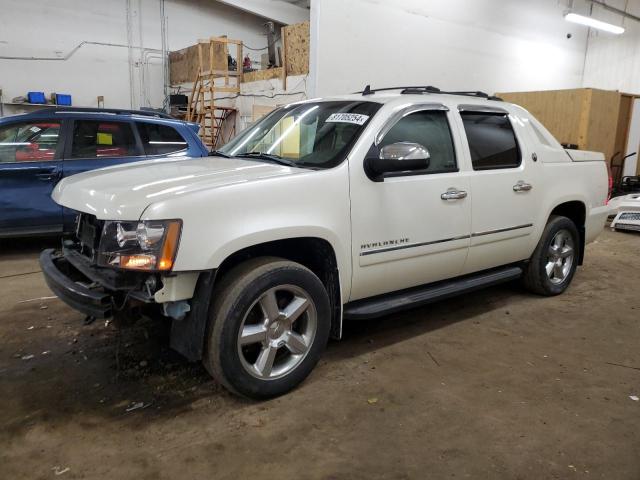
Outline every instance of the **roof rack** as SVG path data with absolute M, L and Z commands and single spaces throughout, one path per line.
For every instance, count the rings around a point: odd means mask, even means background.
M 369 84 L 363 90 L 355 93 L 360 93 L 364 96 L 373 94 L 377 92 L 384 91 L 401 90 L 400 94 L 441 94 L 465 96 L 484 98 L 484 99 L 498 101 L 504 101 L 500 97 L 488 95 L 487 93 L 480 91 L 443 91 L 436 87 L 432 86 L 414 86 L 392 87 L 388 87 L 376 89 L 371 89 Z
M 71 106 L 55 106 L 52 108 L 45 108 L 34 111 L 34 113 L 50 113 L 52 110 L 56 112 L 67 112 L 90 113 L 99 113 L 122 114 L 136 115 L 172 119 L 174 118 L 166 113 L 149 110 L 116 109 L 108 108 L 75 107 Z

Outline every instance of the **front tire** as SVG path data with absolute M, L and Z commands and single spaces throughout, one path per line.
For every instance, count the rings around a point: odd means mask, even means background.
M 232 392 L 254 399 L 265 399 L 283 394 L 293 389 L 306 378 L 316 365 L 328 341 L 330 328 L 330 305 L 327 293 L 320 279 L 307 268 L 297 263 L 273 257 L 263 257 L 249 260 L 231 270 L 214 290 L 214 297 L 209 321 L 207 350 L 203 362 L 210 374 Z
M 566 217 L 554 215 L 550 217 L 540 240 L 525 270 L 523 281 L 526 288 L 536 294 L 547 296 L 557 295 L 563 293 L 571 282 L 577 268 L 580 247 L 578 230 L 573 221 Z

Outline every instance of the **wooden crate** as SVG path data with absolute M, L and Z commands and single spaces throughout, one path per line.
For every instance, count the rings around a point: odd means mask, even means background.
M 169 59 L 170 81 L 171 85 L 176 85 L 193 82 L 200 70 L 199 57 L 199 45 L 197 44 L 180 50 L 169 53 Z M 211 60 L 208 50 L 203 60 L 203 69 L 207 71 L 211 70 L 223 72 L 228 70 L 227 52 L 226 45 L 220 41 L 213 44 L 214 54 Z M 208 40 L 203 40 L 203 42 L 208 44 Z M 213 60 L 213 68 L 210 67 Z
M 577 89 L 524 92 L 504 92 L 495 94 L 505 100 L 519 105 L 531 112 L 561 143 L 577 144 L 580 149 L 603 152 L 608 161 L 624 141 L 629 125 L 620 114 L 622 96 L 621 92 L 586 88 Z

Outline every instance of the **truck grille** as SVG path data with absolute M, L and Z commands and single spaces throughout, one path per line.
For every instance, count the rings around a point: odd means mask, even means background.
M 620 214 L 619 220 L 623 220 L 640 221 L 640 212 L 624 212 Z
M 103 221 L 99 220 L 93 215 L 83 213 L 78 215 L 76 227 L 76 235 L 79 245 L 81 253 L 94 261 L 96 260 L 103 225 Z

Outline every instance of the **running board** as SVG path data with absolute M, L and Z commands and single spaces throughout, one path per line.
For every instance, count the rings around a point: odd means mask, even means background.
M 513 280 L 522 276 L 523 271 L 521 267 L 515 266 L 510 266 L 481 273 L 409 289 L 351 302 L 344 305 L 343 314 L 345 319 L 358 320 L 375 318 L 423 305 L 493 285 Z

